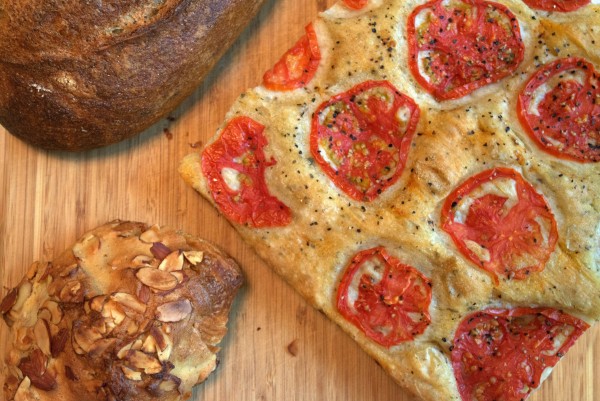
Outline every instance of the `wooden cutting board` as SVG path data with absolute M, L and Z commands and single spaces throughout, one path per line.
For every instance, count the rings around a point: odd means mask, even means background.
M 232 227 L 205 201 L 178 177 L 177 168 L 180 159 L 208 140 L 214 133 L 232 102 L 242 91 L 259 83 L 263 74 L 303 33 L 305 25 L 335 1 L 331 0 L 270 0 L 200 88 L 169 117 L 134 139 L 102 149 L 78 154 L 47 152 L 31 147 L 0 129 L 0 276 L 2 281 L 1 296 L 17 283 L 33 260 L 51 260 L 87 230 L 115 218 L 135 220 L 173 226 L 209 239 L 229 252 L 244 268 L 248 280 L 232 311 L 229 332 L 222 345 L 221 363 L 213 375 L 194 392 L 194 400 L 232 400 L 307 401 L 311 400 L 382 401 L 414 401 L 419 400 L 401 388 L 343 332 L 323 315 L 312 309 L 287 285 L 272 272 L 239 238 Z M 600 401 L 600 325 L 585 334 L 566 356 L 540 390 L 531 397 L 530 401 Z M 0 351 L 3 356 L 6 349 L 6 326 L 0 323 Z

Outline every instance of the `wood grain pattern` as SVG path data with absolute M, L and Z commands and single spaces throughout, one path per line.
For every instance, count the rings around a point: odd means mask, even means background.
M 1 296 L 17 283 L 33 260 L 50 260 L 73 242 L 85 231 L 115 218 L 136 220 L 177 227 L 217 243 L 239 261 L 246 273 L 247 282 L 231 313 L 230 331 L 224 341 L 220 365 L 214 374 L 194 391 L 194 400 L 278 400 L 417 401 L 415 397 L 402 390 L 346 335 L 325 317 L 310 307 L 288 286 L 271 272 L 214 209 L 179 178 L 176 169 L 181 158 L 213 135 L 229 106 L 241 91 L 259 83 L 262 75 L 303 32 L 305 24 L 335 1 L 331 0 L 313 1 L 271 0 L 193 96 L 172 113 L 172 118 L 164 120 L 134 139 L 106 148 L 79 154 L 51 153 L 28 146 L 0 128 L 0 275 L 2 282 Z M 600 398 L 600 325 L 585 334 L 566 356 L 540 390 L 530 397 L 530 401 L 594 401 Z M 4 354 L 6 346 L 6 325 L 0 324 L 0 352 Z

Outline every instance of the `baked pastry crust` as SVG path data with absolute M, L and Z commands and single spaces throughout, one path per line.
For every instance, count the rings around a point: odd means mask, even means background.
M 438 101 L 419 85 L 407 67 L 407 17 L 423 1 L 375 0 L 359 11 L 350 10 L 341 3 L 322 13 L 314 23 L 322 58 L 313 79 L 301 88 L 284 92 L 269 91 L 262 85 L 242 93 L 226 116 L 224 125 L 206 148 L 217 140 L 229 121 L 244 115 L 264 126 L 266 160 L 275 160 L 264 172 L 269 193 L 290 208 L 291 223 L 275 227 L 257 228 L 249 224 L 231 224 L 262 258 L 312 304 L 337 323 L 388 371 L 395 380 L 425 400 L 461 400 L 450 361 L 452 342 L 459 322 L 470 313 L 488 308 L 545 307 L 559 309 L 590 323 L 600 319 L 600 204 L 596 195 L 600 190 L 600 166 L 596 163 L 580 163 L 556 158 L 540 150 L 522 128 L 515 107 L 518 95 L 529 76 L 543 64 L 562 57 L 583 57 L 600 69 L 600 54 L 595 50 L 600 42 L 600 5 L 591 5 L 567 14 L 538 12 L 515 0 L 501 0 L 518 18 L 524 46 L 523 60 L 513 74 L 456 100 Z M 399 179 L 372 202 L 357 201 L 341 191 L 316 163 L 310 148 L 311 121 L 320 104 L 369 80 L 388 82 L 419 105 L 421 114 L 404 169 Z M 506 276 L 495 283 L 493 276 L 464 258 L 440 224 L 444 201 L 457 186 L 484 170 L 506 167 L 518 171 L 545 199 L 557 222 L 558 241 L 543 270 L 519 281 Z M 357 252 L 383 245 L 391 255 L 417 268 L 432 281 L 431 325 L 412 341 L 385 348 L 343 317 L 336 307 L 336 292 L 346 266 Z M 186 155 L 179 168 L 183 179 L 219 209 L 204 174 L 200 153 Z
M 165 116 L 192 93 L 262 5 L 262 0 L 176 0 L 154 1 L 150 0 L 86 2 L 77 1 L 33 0 L 0 5 L 0 123 L 12 134 L 41 148 L 78 151 L 105 146 L 138 134 Z
M 205 380 L 218 364 L 219 343 L 225 334 L 229 311 L 237 291 L 243 283 L 242 272 L 234 261 L 212 245 L 200 239 L 171 229 L 135 222 L 113 221 L 88 232 L 69 249 L 49 263 L 35 262 L 19 285 L 7 294 L 2 302 L 1 312 L 10 329 L 8 351 L 4 368 L 4 400 L 152 400 L 183 400 L 189 398 L 194 385 Z

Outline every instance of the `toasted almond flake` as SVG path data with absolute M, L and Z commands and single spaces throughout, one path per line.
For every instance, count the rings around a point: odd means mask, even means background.
M 5 296 L 0 304 L 0 314 L 4 314 L 8 312 L 16 303 L 17 299 L 17 288 L 14 288 Z
M 153 225 L 152 227 L 142 233 L 139 238 L 142 242 L 149 243 L 160 242 L 161 239 L 159 235 L 160 229 L 158 225 Z
M 146 353 L 156 353 L 157 347 L 156 341 L 152 335 L 148 335 L 144 341 L 143 345 L 141 350 Z
M 153 327 L 150 331 L 150 333 L 155 340 L 157 345 L 157 353 L 158 359 L 162 362 L 167 361 L 170 357 L 173 347 L 173 343 L 169 335 L 164 332 L 162 327 Z
M 118 359 L 123 359 L 132 348 L 134 342 L 130 342 L 121 348 L 116 354 Z
M 122 371 L 126 378 L 133 381 L 141 381 L 142 379 L 141 372 L 128 368 L 130 367 L 125 366 L 121 366 Z
M 184 319 L 191 314 L 192 310 L 192 306 L 191 302 L 187 299 L 180 300 L 166 303 L 157 307 L 157 314 L 156 318 L 160 321 L 165 322 L 178 322 Z
M 182 283 L 184 279 L 184 274 L 180 271 L 175 271 L 170 273 L 177 279 L 178 283 Z
M 134 350 L 128 353 L 127 358 L 128 362 L 133 366 L 138 369 L 142 369 L 146 374 L 154 374 L 159 373 L 162 369 L 162 365 L 159 360 L 141 351 Z
M 204 253 L 201 251 L 184 251 L 183 254 L 188 261 L 193 265 L 196 266 L 202 262 L 203 261 Z
M 178 283 L 177 279 L 172 275 L 168 272 L 151 268 L 145 267 L 137 270 L 136 276 L 142 283 L 153 289 L 161 291 L 165 291 L 170 290 L 176 287 Z
M 151 256 L 145 255 L 138 255 L 132 259 L 131 263 L 133 268 L 142 267 L 147 267 L 151 266 L 153 259 Z
M 42 352 L 47 356 L 51 355 L 49 327 L 44 319 L 38 319 L 34 327 L 34 334 L 37 345 Z
M 31 382 L 29 378 L 30 377 L 25 376 L 18 387 L 14 397 L 14 401 L 27 401 L 31 399 L 30 396 L 30 392 Z
M 51 317 L 49 320 L 49 322 L 55 325 L 58 325 L 62 319 L 63 315 L 62 309 L 60 307 L 58 303 L 51 300 L 49 300 L 44 303 L 43 307 L 44 309 L 49 311 Z
M 73 333 L 73 338 L 75 343 L 80 347 L 83 352 L 81 354 L 89 352 L 92 347 L 94 343 L 102 338 L 102 334 L 95 328 L 78 328 Z
M 139 300 L 135 295 L 121 292 L 111 294 L 111 299 L 117 302 L 125 307 L 134 311 L 140 314 L 145 313 L 146 309 L 146 305 Z
M 181 270 L 183 267 L 184 257 L 182 253 L 178 251 L 173 251 L 168 256 L 163 259 L 158 268 L 160 270 L 170 272 Z
M 154 257 L 160 260 L 162 260 L 168 256 L 172 251 L 170 248 L 161 242 L 154 242 L 150 248 L 150 252 L 154 255 Z

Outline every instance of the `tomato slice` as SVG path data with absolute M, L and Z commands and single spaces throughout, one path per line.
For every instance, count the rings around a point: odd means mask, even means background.
M 366 6 L 368 2 L 368 0 L 343 0 L 344 4 L 350 9 L 359 10 Z
M 456 331 L 451 356 L 452 364 L 462 401 L 524 401 L 533 390 L 539 386 L 545 369 L 553 367 L 590 325 L 583 321 L 560 311 L 549 308 L 518 308 L 514 309 L 490 309 L 474 313 L 464 318 Z
M 407 28 L 409 51 L 409 68 L 417 81 L 438 100 L 446 100 L 460 98 L 483 86 L 497 81 L 512 74 L 523 60 L 524 46 L 521 38 L 519 24 L 514 14 L 505 6 L 492 2 L 480 0 L 434 0 L 415 8 L 408 18 Z
M 545 11 L 549 11 L 568 12 L 576 10 L 586 5 L 591 3 L 591 0 L 523 0 L 525 4 L 532 8 Z
M 558 238 L 556 222 L 552 213 L 544 198 L 516 171 L 508 168 L 495 168 L 480 173 L 470 178 L 451 193 L 446 199 L 442 208 L 441 217 L 442 227 L 451 237 L 461 253 L 472 262 L 491 273 L 497 285 L 498 275 L 509 278 L 525 279 L 530 273 L 542 270 L 554 249 Z
M 517 110 L 521 123 L 531 138 L 545 151 L 557 157 L 584 163 L 600 161 L 600 76 L 594 69 L 592 64 L 581 58 L 566 58 L 554 61 L 542 67 L 530 78 L 518 98 Z
M 209 190 L 219 209 L 228 219 L 241 224 L 246 224 L 258 228 L 262 227 L 285 226 L 291 222 L 291 213 L 289 208 L 269 193 L 264 176 L 266 168 L 276 163 L 274 159 L 266 160 L 263 149 L 268 142 L 263 134 L 264 126 L 248 117 L 236 117 L 227 123 L 217 140 L 205 148 L 202 154 L 202 169 L 207 181 Z
M 347 267 L 337 291 L 337 309 L 349 321 L 360 329 L 369 337 L 381 345 L 388 347 L 407 341 L 424 332 L 430 322 L 429 307 L 431 300 L 431 284 L 428 278 L 414 268 L 404 264 L 394 257 L 390 256 L 382 246 L 362 251 L 355 255 Z
M 296 44 L 286 52 L 278 62 L 269 70 L 263 75 L 263 83 L 266 88 L 278 91 L 287 91 L 302 87 L 308 84 L 314 76 L 321 60 L 321 56 L 316 34 L 312 22 L 305 27 L 306 34 L 300 38 Z
M 313 156 L 319 165 L 338 187 L 353 199 L 361 201 L 371 201 L 397 180 L 403 171 L 412 138 L 418 122 L 420 112 L 418 107 L 411 98 L 401 93 L 387 81 L 368 81 L 360 84 L 320 105 L 313 116 L 310 140 L 310 148 Z

